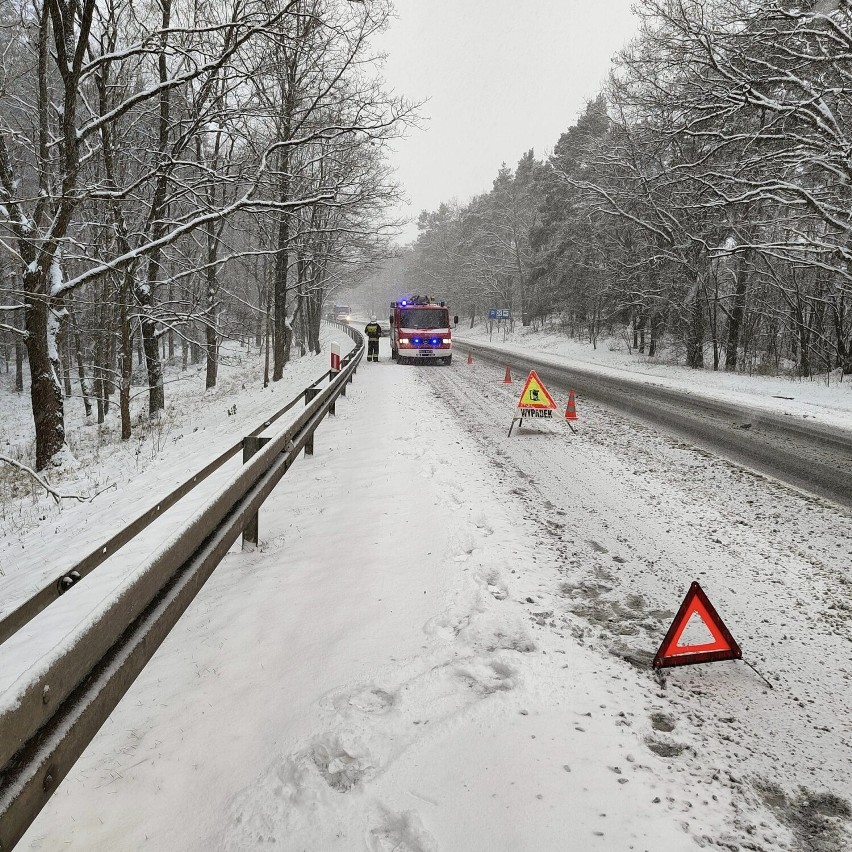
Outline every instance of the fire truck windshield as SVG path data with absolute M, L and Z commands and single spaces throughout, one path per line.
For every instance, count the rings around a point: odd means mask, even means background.
M 409 308 L 401 311 L 400 322 L 401 327 L 411 329 L 432 329 L 449 328 L 449 315 L 447 309 Z

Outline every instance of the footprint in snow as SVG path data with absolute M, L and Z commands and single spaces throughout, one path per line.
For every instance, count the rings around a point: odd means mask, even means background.
M 370 852 L 437 852 L 437 846 L 434 840 L 424 827 L 421 818 L 416 812 L 411 810 L 396 814 L 383 809 L 378 826 L 368 830 L 366 840 L 367 847 Z
M 505 600 L 508 596 L 508 587 L 502 579 L 500 571 L 496 568 L 492 568 L 483 575 L 479 575 L 477 579 L 487 590 L 491 596 L 497 600 Z
M 371 686 L 351 694 L 345 700 L 346 705 L 367 714 L 379 714 L 387 712 L 394 705 L 395 695 L 377 687 Z
M 494 531 L 491 522 L 485 514 L 480 514 L 474 521 L 475 526 L 481 531 L 483 535 L 488 536 L 492 535 Z
M 497 659 L 493 659 L 485 662 L 474 660 L 463 666 L 455 667 L 455 674 L 472 689 L 482 696 L 486 696 L 501 691 L 511 691 L 517 684 L 517 670 L 509 664 Z
M 344 745 L 336 734 L 327 734 L 315 742 L 308 752 L 310 759 L 330 788 L 342 793 L 347 792 L 361 783 L 375 768 L 369 755 L 365 749 L 348 744 Z
M 489 583 L 487 587 L 489 592 L 495 599 L 500 601 L 505 600 L 508 596 L 508 591 L 504 585 L 494 585 Z

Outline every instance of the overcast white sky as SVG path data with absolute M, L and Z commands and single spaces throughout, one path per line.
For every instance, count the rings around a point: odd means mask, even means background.
M 631 0 L 395 0 L 398 18 L 377 46 L 389 54 L 384 76 L 392 89 L 413 99 L 430 99 L 421 112 L 429 118 L 422 131 L 412 131 L 409 138 L 398 143 L 396 162 L 399 177 L 412 203 L 401 212 L 414 217 L 423 209 L 435 209 L 440 202 L 456 198 L 465 203 L 472 195 L 488 190 L 503 160 L 513 168 L 524 152 L 533 147 L 538 157 L 551 149 L 597 91 L 609 67 L 609 59 L 633 34 L 637 24 L 630 11 Z M 417 236 L 412 224 L 401 238 L 404 243 Z

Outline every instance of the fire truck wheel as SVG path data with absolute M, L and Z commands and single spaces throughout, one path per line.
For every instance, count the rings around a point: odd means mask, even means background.
M 444 364 L 448 366 L 451 365 L 452 360 L 452 356 L 449 356 L 444 359 Z

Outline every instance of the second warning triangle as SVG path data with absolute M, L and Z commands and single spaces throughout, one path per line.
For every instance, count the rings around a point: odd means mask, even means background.
M 742 658 L 742 651 L 697 581 L 693 581 L 653 661 L 654 668 L 666 667 Z

